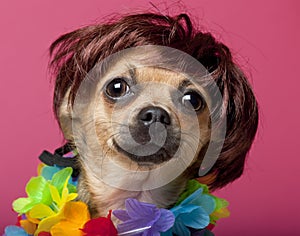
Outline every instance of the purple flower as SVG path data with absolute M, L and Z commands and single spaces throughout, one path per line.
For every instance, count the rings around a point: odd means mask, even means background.
M 174 224 L 175 218 L 172 212 L 168 210 L 164 209 L 158 209 L 155 205 L 138 201 L 137 199 L 128 198 L 125 203 L 126 210 L 114 210 L 113 213 L 117 218 L 124 222 L 120 224 L 117 227 L 119 234 L 145 228 L 144 232 L 138 233 L 139 231 L 135 234 L 130 234 L 130 235 L 153 236 L 159 236 L 160 232 L 164 232 L 171 228 Z

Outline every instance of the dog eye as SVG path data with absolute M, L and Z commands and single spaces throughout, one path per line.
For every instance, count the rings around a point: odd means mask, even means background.
M 201 95 L 196 92 L 192 91 L 185 93 L 182 98 L 182 103 L 185 107 L 190 108 L 192 107 L 195 111 L 199 111 L 204 107 L 205 103 Z
M 127 94 L 129 90 L 129 87 L 125 80 L 121 78 L 117 78 L 113 80 L 107 85 L 106 90 L 107 95 L 113 98 L 116 98 L 121 97 Z

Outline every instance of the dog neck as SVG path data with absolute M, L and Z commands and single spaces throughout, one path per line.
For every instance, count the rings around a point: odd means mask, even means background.
M 145 202 L 153 204 L 160 208 L 169 208 L 173 206 L 177 201 L 179 196 L 184 190 L 186 186 L 187 182 L 187 178 L 180 176 L 175 179 L 166 185 L 158 188 L 149 190 L 141 191 L 131 191 L 115 188 L 106 184 L 100 180 L 91 173 L 83 170 L 79 178 L 78 187 L 79 200 L 83 201 L 89 206 L 90 212 L 93 218 L 107 215 L 109 210 L 121 209 L 125 209 L 125 200 L 128 198 L 134 198 L 141 202 Z
M 78 177 L 78 184 L 77 188 L 78 194 L 78 199 L 86 203 L 89 207 L 90 212 L 93 218 L 106 215 L 110 210 L 125 209 L 125 200 L 129 198 L 134 198 L 141 202 L 145 202 L 153 204 L 160 208 L 170 208 L 175 204 L 179 197 L 186 187 L 187 181 L 194 177 L 190 174 L 194 172 L 191 167 L 187 168 L 184 172 L 172 181 L 165 185 L 160 187 L 141 191 L 130 191 L 114 187 L 106 183 L 100 178 L 95 168 L 83 161 L 79 156 L 77 151 L 68 143 L 63 146 L 55 150 L 55 154 L 45 151 L 38 157 L 42 162 L 48 165 L 71 166 L 75 172 L 73 177 Z M 107 173 L 113 179 L 120 178 L 113 174 L 118 172 L 116 171 L 111 171 Z M 126 175 L 123 180 L 126 181 Z

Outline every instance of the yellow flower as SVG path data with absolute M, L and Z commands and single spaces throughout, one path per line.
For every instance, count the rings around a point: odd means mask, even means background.
M 46 165 L 43 163 L 39 163 L 38 168 L 37 166 L 37 170 L 38 176 L 41 176 L 42 170 Z
M 213 212 L 210 216 L 217 219 L 224 218 L 226 218 L 230 216 L 230 214 L 229 210 L 225 207 L 226 208 L 222 208 L 217 210 Z
M 81 230 L 86 222 L 90 220 L 90 216 L 87 205 L 84 203 L 79 201 L 77 202 L 66 202 L 60 212 L 55 214 L 52 210 L 52 212 L 44 206 L 40 205 L 40 212 L 34 211 L 33 214 L 35 216 L 43 216 L 41 214 L 48 214 L 48 217 L 42 220 L 38 226 L 38 229 L 33 234 L 36 236 L 41 232 L 50 232 L 52 236 L 70 236 L 68 235 L 77 236 L 81 236 L 82 232 Z
M 216 209 L 212 212 L 210 216 L 211 222 L 212 224 L 216 224 L 216 220 L 217 221 L 222 218 L 226 218 L 230 216 L 230 212 L 227 207 L 228 206 L 228 202 L 225 200 L 220 198 L 214 197 L 216 202 Z
M 60 212 L 47 217 L 42 220 L 38 226 L 37 230 L 35 231 L 34 236 L 39 236 L 37 235 L 41 232 L 50 232 L 51 228 L 56 224 L 62 219 L 63 219 L 63 211 L 60 211 Z
M 51 205 L 49 206 L 45 204 L 41 203 L 34 206 L 29 212 L 29 216 L 32 218 L 42 219 L 41 220 L 36 231 L 34 235 L 38 235 L 38 233 L 43 232 L 50 232 L 52 226 L 59 222 L 64 216 L 62 210 L 66 203 L 67 203 L 73 200 L 77 197 L 77 193 L 70 193 L 69 195 L 69 191 L 67 187 L 67 181 L 66 181 L 63 187 L 61 195 L 61 197 L 58 190 L 55 186 L 49 184 L 51 196 L 53 201 Z
M 50 232 L 52 236 L 68 236 L 70 235 L 75 236 L 79 236 L 83 235 L 83 232 L 79 229 L 82 229 L 85 223 L 90 220 L 90 216 L 87 205 L 84 203 L 79 201 L 77 202 L 70 202 L 66 204 L 63 210 L 63 218 L 56 224 L 52 227 Z

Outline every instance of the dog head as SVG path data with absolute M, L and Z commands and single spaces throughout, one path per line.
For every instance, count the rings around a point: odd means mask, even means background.
M 85 27 L 64 35 L 57 39 L 50 48 L 52 58 L 51 65 L 54 69 L 55 78 L 54 111 L 66 140 L 79 148 L 76 142 L 88 148 L 82 151 L 81 164 L 83 171 L 91 171 L 96 175 L 99 168 L 113 170 L 110 165 L 111 161 L 124 169 L 144 172 L 162 167 L 167 163 L 182 164 L 186 178 L 198 177 L 199 169 L 210 142 L 218 142 L 219 132 L 214 129 L 225 123 L 224 137 L 218 158 L 208 173 L 200 178 L 213 189 L 224 186 L 242 175 L 246 155 L 250 148 L 257 129 L 258 115 L 256 100 L 244 74 L 233 61 L 230 51 L 224 44 L 217 42 L 211 34 L 202 32 L 194 28 L 188 16 L 184 14 L 174 17 L 150 13 L 125 16 L 115 21 Z M 195 76 L 198 72 L 186 70 L 191 64 L 185 55 L 175 62 L 170 55 L 160 51 L 161 45 L 182 52 L 202 64 L 205 71 L 199 66 L 202 80 Z M 149 50 L 143 51 L 146 45 L 159 46 Z M 82 130 L 74 134 L 74 123 Z M 167 61 L 168 65 L 177 63 L 176 67 L 168 66 L 160 61 Z M 222 98 L 215 102 L 216 94 Z M 77 110 L 73 106 L 79 103 Z M 213 121 L 218 124 L 212 127 Z
M 155 67 L 133 67 L 135 63 L 131 61 L 131 69 L 126 73 L 120 73 L 114 76 L 103 76 L 103 87 L 99 89 L 101 94 L 98 99 L 97 110 L 95 114 L 96 129 L 99 137 L 104 130 L 108 131 L 106 135 L 102 135 L 99 141 L 101 147 L 107 146 L 108 151 L 112 157 L 123 166 L 127 161 L 131 168 L 151 169 L 175 157 L 177 152 L 178 157 L 183 156 L 187 149 L 200 149 L 198 143 L 204 144 L 208 141 L 209 121 L 208 111 L 205 100 L 202 93 L 196 87 L 188 83 L 185 77 L 173 71 Z M 122 61 L 116 64 L 116 68 L 122 68 Z M 183 148 L 182 141 L 191 146 Z M 197 135 L 198 126 L 200 126 L 201 134 Z M 136 54 L 135 60 L 139 57 Z M 115 73 L 115 69 L 111 70 Z M 197 142 L 193 142 L 196 138 Z

